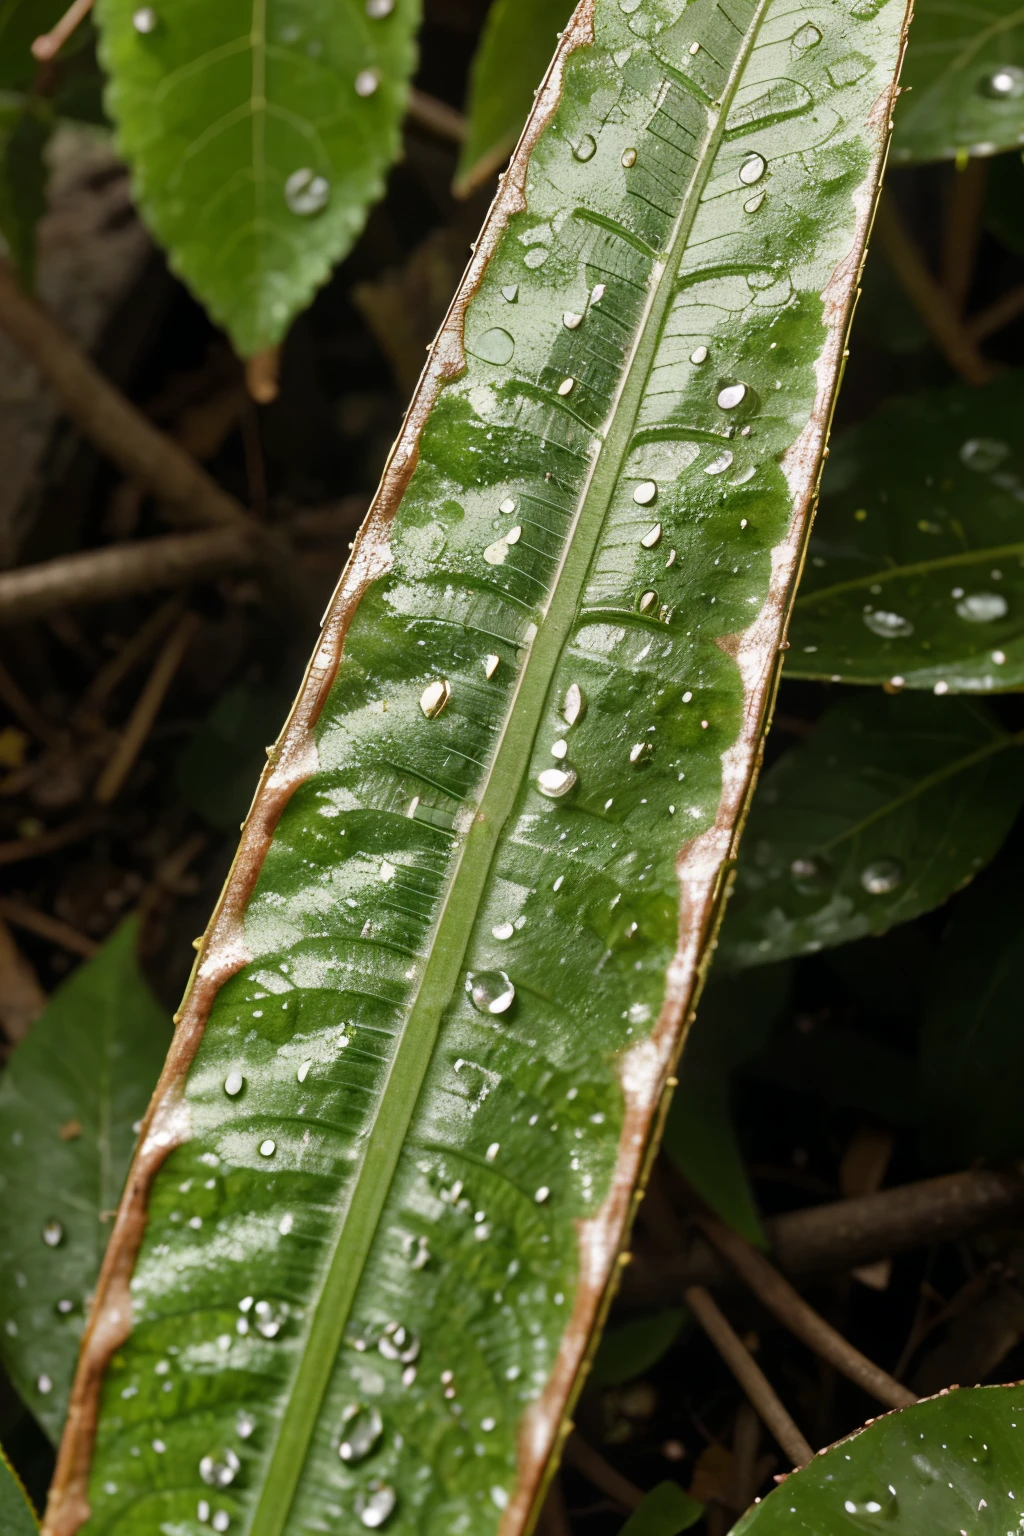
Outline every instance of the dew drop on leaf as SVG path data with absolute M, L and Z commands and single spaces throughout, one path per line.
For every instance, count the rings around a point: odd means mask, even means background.
M 658 599 L 658 595 L 656 591 L 649 589 L 641 593 L 637 601 L 636 606 L 638 612 L 644 613 L 649 611 L 656 606 Z
M 574 726 L 582 716 L 585 708 L 585 700 L 583 692 L 578 683 L 573 683 L 568 687 L 562 706 L 562 714 L 566 724 L 570 727 Z
M 500 327 L 494 327 L 485 331 L 467 350 L 481 360 L 497 366 L 503 366 L 509 363 L 514 355 L 515 347 L 515 340 L 508 331 Z
M 287 1319 L 288 1307 L 283 1303 L 276 1304 L 266 1300 L 259 1300 L 254 1306 L 253 1313 L 256 1330 L 265 1338 L 271 1339 L 277 1336 Z
M 999 440 L 984 438 L 973 438 L 964 442 L 960 449 L 960 459 L 965 466 L 979 473 L 987 473 L 999 467 L 1011 452 L 1007 444 Z
M 651 529 L 641 537 L 640 542 L 641 547 L 648 549 L 654 548 L 659 542 L 662 536 L 662 526 L 660 522 L 653 525 Z
M 694 350 L 690 355 L 690 363 L 697 365 L 702 364 L 708 358 L 708 348 L 702 344 Z
M 385 1326 L 384 1332 L 378 1343 L 378 1351 L 385 1359 L 397 1360 L 407 1365 L 416 1360 L 420 1352 L 420 1340 L 418 1335 L 399 1323 L 391 1322 Z
M 382 1527 L 396 1508 L 398 1500 L 395 1490 L 389 1485 L 376 1480 L 367 1485 L 366 1489 L 358 1495 L 355 1501 L 355 1510 L 362 1525 L 373 1530 Z
M 739 180 L 745 185 L 753 185 L 761 179 L 767 168 L 767 163 L 763 156 L 755 152 L 748 155 L 743 161 L 739 170 Z
M 199 1472 L 203 1482 L 212 1487 L 225 1488 L 233 1482 L 240 1468 L 241 1463 L 236 1453 L 229 1446 L 203 1456 L 199 1464 Z
M 710 463 L 704 467 L 704 472 L 709 475 L 717 475 L 722 473 L 731 466 L 733 459 L 732 451 L 726 450 L 720 454 Z
M 879 1492 L 873 1491 L 857 1497 L 847 1498 L 844 1502 L 844 1509 L 847 1514 L 858 1516 L 868 1516 L 874 1518 L 893 1519 L 899 1510 L 895 1492 L 890 1486 Z
M 630 147 L 625 150 L 621 157 L 621 163 L 624 168 L 631 168 L 635 165 L 637 158 L 637 152 L 635 148 Z
M 569 792 L 577 782 L 577 773 L 570 767 L 545 769 L 538 775 L 537 784 L 539 791 L 548 798 L 560 798 Z
M 1005 617 L 1008 611 L 1007 600 L 1000 594 L 983 592 L 968 594 L 956 603 L 956 612 L 961 619 L 973 623 L 988 623 Z
M 725 386 L 721 389 L 717 397 L 717 405 L 724 410 L 733 409 L 742 403 L 747 393 L 747 386 L 742 383 L 736 383 Z
M 566 397 L 572 392 L 575 387 L 575 379 L 571 377 L 566 377 L 561 382 L 558 387 L 557 393 L 562 397 Z
M 579 162 L 587 162 L 595 155 L 597 146 L 595 140 L 591 134 L 584 134 L 573 148 L 573 155 Z
M 148 35 L 154 32 L 158 25 L 158 17 L 156 11 L 150 6 L 138 8 L 132 15 L 132 24 L 135 31 L 142 35 Z
M 256 1418 L 250 1413 L 244 1410 L 239 1412 L 236 1418 L 236 1432 L 241 1439 L 249 1439 L 256 1428 Z
M 633 493 L 633 501 L 640 506 L 647 506 L 654 502 L 657 495 L 657 484 L 652 479 L 639 483 Z
M 260 1155 L 264 1157 L 272 1157 L 276 1151 L 276 1142 L 272 1139 L 268 1138 L 261 1142 L 259 1149 Z
M 383 19 L 390 15 L 394 9 L 395 0 L 366 0 L 366 14 L 372 19 Z
M 55 1219 L 48 1219 L 42 1229 L 42 1240 L 49 1248 L 56 1248 L 62 1242 L 64 1235 L 64 1229 L 60 1222 Z
M 369 1455 L 377 1445 L 383 1433 L 383 1422 L 379 1410 L 373 1405 L 350 1404 L 344 1411 L 342 1417 L 342 1432 L 339 1447 L 339 1458 L 346 1463 L 357 1463 Z
M 437 718 L 445 708 L 451 696 L 451 688 L 447 679 L 438 679 L 427 685 L 420 697 L 420 707 L 423 714 L 426 718 L 431 720 Z
M 53 1384 L 52 1380 L 47 1374 L 43 1373 L 37 1378 L 36 1385 L 39 1392 L 44 1395 L 49 1394 L 52 1390 Z
M 573 330 L 579 327 L 583 319 L 583 315 L 572 311 L 565 311 L 563 314 L 563 325 L 568 329 Z
M 224 1083 L 224 1091 L 229 1097 L 234 1097 L 240 1094 L 244 1085 L 244 1078 L 240 1071 L 233 1070 L 227 1074 Z
M 474 1006 L 482 1013 L 495 1016 L 502 1014 L 508 1010 L 515 998 L 515 988 L 507 974 L 502 970 L 489 970 L 469 974 L 467 981 L 467 988 Z M 548 770 L 559 775 L 563 770 Z
M 309 216 L 321 211 L 327 204 L 330 198 L 330 184 L 326 178 L 306 166 L 291 173 L 284 184 L 284 199 L 290 211 L 300 216 Z
M 867 893 L 873 895 L 882 895 L 890 893 L 898 887 L 904 878 L 904 866 L 900 861 L 890 858 L 882 858 L 871 862 L 861 871 L 860 884 Z
M 483 658 L 482 666 L 487 679 L 493 677 L 500 663 L 500 657 L 495 654 L 489 654 Z
M 375 69 L 367 68 L 358 73 L 355 80 L 355 90 L 357 95 L 363 98 L 368 98 L 376 92 L 380 82 L 380 75 Z
M 1015 100 L 1024 95 L 1024 70 L 1014 65 L 1003 65 L 983 77 L 978 86 L 979 93 L 990 99 L 999 100 Z
M 901 615 L 894 612 L 883 610 L 873 610 L 862 615 L 863 622 L 870 631 L 881 638 L 906 638 L 914 633 L 914 626 L 912 622 Z
M 510 921 L 492 926 L 492 936 L 499 941 L 503 941 L 511 938 L 515 932 L 513 924 Z
M 812 23 L 808 22 L 796 32 L 792 40 L 793 46 L 802 51 L 816 46 L 822 40 L 822 32 Z

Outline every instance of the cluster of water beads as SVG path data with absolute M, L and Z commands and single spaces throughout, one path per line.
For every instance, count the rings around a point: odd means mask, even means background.
M 291 173 L 286 180 L 284 186 L 284 200 L 290 211 L 300 216 L 309 216 L 319 212 L 325 207 L 330 199 L 331 187 L 327 178 L 308 167 L 302 167 Z
M 497 1016 L 507 1012 L 515 999 L 515 988 L 505 971 L 498 969 L 471 973 L 468 977 L 466 985 L 472 1002 L 479 1012 L 492 1016 Z
M 914 634 L 914 624 L 903 616 L 893 611 L 869 609 L 862 614 L 864 625 L 879 638 L 906 638 Z
M 197 1518 L 201 1524 L 209 1523 L 214 1531 L 218 1533 L 226 1532 L 230 1526 L 230 1516 L 227 1511 L 221 1510 L 211 1513 L 211 1507 L 208 1501 L 204 1499 L 199 1501 L 197 1507 Z
M 155 10 L 151 7 L 146 6 L 138 9 L 132 14 L 132 24 L 135 31 L 141 35 L 149 35 L 155 31 L 159 23 L 159 19 Z
M 858 876 L 861 887 L 870 895 L 886 895 L 898 888 L 905 878 L 905 867 L 899 860 L 888 856 L 868 862 Z M 790 865 L 789 872 L 797 889 L 806 894 L 818 894 L 834 877 L 834 872 L 828 862 L 817 856 L 805 855 L 793 859 Z
M 199 1465 L 200 1478 L 209 1486 L 221 1489 L 225 1488 L 233 1482 L 241 1467 L 241 1462 L 236 1452 L 228 1446 L 201 1457 Z

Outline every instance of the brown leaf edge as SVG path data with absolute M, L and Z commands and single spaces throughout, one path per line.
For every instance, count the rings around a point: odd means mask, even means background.
M 777 691 L 785 633 L 806 549 L 841 366 L 884 166 L 899 71 L 864 124 L 873 146 L 870 168 L 854 199 L 857 215 L 852 242 L 823 293 L 827 342 L 818 364 L 819 389 L 809 422 L 782 462 L 795 506 L 787 538 L 774 551 L 768 598 L 753 626 L 722 643 L 741 670 L 745 700 L 741 733 L 723 757 L 723 787 L 715 825 L 682 848 L 676 865 L 680 884 L 679 943 L 668 973 L 665 1001 L 651 1038 L 624 1055 L 620 1069 L 626 1108 L 615 1176 L 598 1216 L 579 1224 L 580 1284 L 547 1388 L 525 1415 L 520 1433 L 517 1487 L 501 1521 L 500 1536 L 523 1536 L 536 1516 L 571 1423 L 570 1417 L 627 1254 L 625 1250 L 675 1082 L 673 1074 L 707 970 Z M 336 674 L 349 622 L 366 588 L 390 568 L 389 527 L 417 463 L 420 434 L 443 385 L 463 372 L 463 317 L 511 216 L 526 209 L 525 184 L 530 155 L 559 104 L 566 60 L 575 49 L 592 45 L 594 0 L 581 0 L 562 38 L 409 407 L 371 507 L 330 604 L 303 684 L 257 788 L 228 878 L 203 939 L 180 1012 L 172 1046 L 146 1115 L 99 1278 L 79 1360 L 41 1536 L 74 1536 L 90 1515 L 87 1493 L 103 1377 L 111 1358 L 131 1333 L 130 1280 L 144 1232 L 149 1186 L 167 1155 L 189 1138 L 183 1088 L 217 990 L 247 963 L 243 915 L 289 796 L 317 770 L 314 729 Z M 899 46 L 901 61 L 913 4 L 908 0 Z

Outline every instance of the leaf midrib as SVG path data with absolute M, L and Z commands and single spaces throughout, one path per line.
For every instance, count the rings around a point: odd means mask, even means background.
M 1024 540 L 1008 544 L 959 552 L 950 555 L 903 565 L 888 567 L 829 586 L 806 591 L 796 599 L 795 608 L 811 605 L 847 592 L 859 590 L 884 581 L 903 579 L 918 575 L 929 575 L 935 572 L 963 565 L 983 563 L 993 559 L 1024 556 Z
M 674 293 L 675 280 L 702 195 L 724 135 L 726 118 L 771 0 L 758 0 L 704 143 L 665 254 L 655 266 L 642 319 L 609 414 L 611 427 L 595 454 L 541 623 L 528 649 L 495 749 L 480 801 L 448 885 L 419 986 L 397 1046 L 352 1191 L 280 1423 L 276 1444 L 267 1462 L 249 1536 L 283 1536 L 320 1411 L 364 1269 L 439 1032 L 441 1018 L 456 988 L 472 926 L 503 828 L 523 784 L 556 669 L 576 617 L 585 582 L 632 439 L 655 353 Z

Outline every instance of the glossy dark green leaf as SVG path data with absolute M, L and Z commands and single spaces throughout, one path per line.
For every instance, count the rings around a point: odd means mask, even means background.
M 514 1535 L 528 1527 L 627 1237 L 631 1205 L 712 929 L 764 727 L 878 172 L 904 16 L 896 0 L 869 14 L 816 0 L 795 12 L 788 0 L 597 0 L 577 13 L 488 220 L 334 604 L 304 688 L 248 818 L 237 862 L 185 1003 L 160 1098 L 144 1133 L 113 1253 L 133 1278 L 131 1330 L 112 1280 L 100 1291 L 62 1468 L 90 1466 L 88 1486 L 62 1481 L 51 1496 L 54 1522 L 87 1496 L 90 1536 L 210 1520 L 258 1536 L 381 1527 L 398 1536 Z M 93 1382 L 102 1380 L 96 1451 L 80 1435 Z
M 1020 1425 L 1024 1407 L 1024 1388 L 1016 1385 L 955 1390 L 885 1415 L 813 1459 L 808 1466 L 788 1476 L 779 1487 L 751 1509 L 734 1529 L 734 1536 L 858 1536 L 878 1528 L 893 1536 L 930 1536 L 967 1531 L 973 1536 L 1005 1536 L 1020 1529 L 1021 1474 Z
M 906 89 L 897 106 L 892 154 L 897 164 L 956 158 L 963 155 L 989 156 L 1024 142 L 1024 18 L 1015 0 L 983 0 L 979 5 L 963 0 L 925 0 L 916 10 L 902 81 Z
M 45 105 L 30 104 L 26 107 L 0 105 L 0 231 L 23 282 L 30 289 L 34 284 L 37 224 L 46 209 L 46 185 L 49 171 L 43 156 L 52 130 L 52 120 Z
M 492 0 L 471 70 L 466 112 L 468 133 L 459 158 L 454 191 L 464 197 L 505 165 L 521 133 L 536 90 L 542 80 L 555 46 L 557 30 L 565 25 L 574 8 L 573 0 Z
M 0 1449 L 0 1531 L 5 1536 L 35 1536 L 39 1528 L 34 1512 L 20 1481 Z
M 1024 1033 L 1021 1029 L 1021 998 L 1024 993 L 1024 899 L 1017 867 L 997 869 L 960 900 L 944 939 L 921 1038 L 920 1063 L 926 1149 L 933 1163 L 948 1167 L 965 1167 L 978 1158 L 1002 1160 L 1024 1153 L 1020 1087 L 1024 1074 Z
M 653 1488 L 621 1528 L 620 1536 L 676 1536 L 696 1523 L 704 1513 L 704 1506 L 689 1496 L 674 1482 L 664 1481 Z
M 276 735 L 288 702 L 277 689 L 240 685 L 225 692 L 188 743 L 177 762 L 177 788 L 184 802 L 222 832 L 235 832 L 249 808 L 266 758 L 266 746 Z
M 383 192 L 385 174 L 398 153 L 419 14 L 419 0 L 262 0 L 159 0 L 151 7 L 134 0 L 98 0 L 102 60 L 110 78 L 107 103 L 132 172 L 139 209 L 181 275 L 246 357 L 276 344 L 361 231 L 369 208 Z
M 780 759 L 761 780 L 746 829 L 735 890 L 728 906 L 716 964 L 727 967 L 756 965 L 882 932 L 942 903 L 993 858 L 1024 800 L 1024 776 L 1019 745 L 980 704 L 956 698 L 861 693 L 830 708 L 806 741 Z
M 89 1295 L 95 1282 L 135 1140 L 135 1131 L 157 1078 L 169 1038 L 169 1022 L 148 988 L 135 955 L 137 924 L 126 921 L 93 959 L 82 964 L 52 997 L 45 1012 L 12 1056 L 0 1083 L 0 1355 L 11 1379 L 51 1438 L 60 1434 Z
M 643 1374 L 659 1361 L 677 1339 L 689 1314 L 682 1308 L 666 1308 L 656 1312 L 632 1318 L 606 1331 L 601 1340 L 590 1374 L 590 1380 L 598 1386 L 615 1386 L 630 1381 Z
M 823 479 L 821 504 L 793 620 L 786 675 L 859 683 L 887 683 L 941 693 L 992 691 L 1024 687 L 1024 448 L 1018 428 L 1024 406 L 1024 372 L 1006 372 L 984 389 L 960 385 L 923 393 L 886 405 L 835 443 Z
M 696 1191 L 721 1218 L 759 1247 L 767 1244 L 738 1143 L 731 1108 L 731 1081 L 733 1072 L 760 1052 L 788 999 L 790 978 L 788 966 L 764 967 L 743 975 L 713 980 L 702 999 L 698 1015 L 689 1034 L 663 1136 L 663 1149 Z

